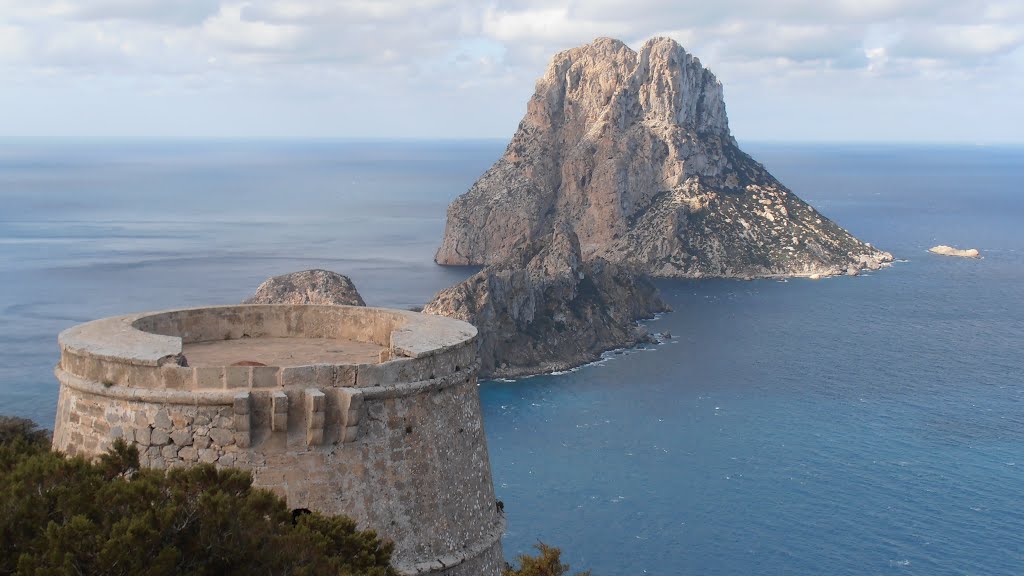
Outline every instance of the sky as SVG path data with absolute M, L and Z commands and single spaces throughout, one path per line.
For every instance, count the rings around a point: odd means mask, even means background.
M 299 138 L 360 139 L 509 138 L 523 115 L 528 99 L 553 54 L 605 35 L 619 39 L 636 48 L 653 36 L 671 36 L 709 67 L 723 83 L 731 128 L 739 141 L 980 143 L 1024 143 L 1024 0 L 580 0 L 403 0 L 0 0 L 0 137 L 122 138 Z

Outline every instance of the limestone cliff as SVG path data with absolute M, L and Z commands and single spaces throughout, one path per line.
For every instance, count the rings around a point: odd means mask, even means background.
M 729 129 L 721 82 L 672 39 L 652 38 L 637 53 L 618 40 L 602 38 L 587 45 L 557 54 L 536 86 L 525 116 L 502 157 L 465 193 L 450 205 L 444 239 L 435 259 L 440 264 L 490 264 L 508 261 L 517 245 L 549 235 L 557 223 L 567 222 L 579 239 L 584 261 L 600 258 L 660 277 L 744 277 L 802 276 L 853 273 L 862 268 L 877 268 L 893 257 L 861 242 L 790 192 L 761 165 L 739 149 Z
M 245 300 L 242 304 L 301 304 L 366 306 L 352 281 L 347 277 L 330 271 L 314 269 L 272 277 L 262 283 L 253 296 Z
M 464 282 L 442 291 L 424 308 L 424 312 L 457 318 L 474 324 L 479 330 L 481 375 L 487 377 L 513 377 L 566 369 L 597 359 L 604 350 L 635 345 L 648 337 L 636 321 L 667 309 L 652 283 L 600 258 L 583 262 L 578 239 L 571 229 L 561 228 L 544 238 L 517 246 L 503 264 L 487 267 Z

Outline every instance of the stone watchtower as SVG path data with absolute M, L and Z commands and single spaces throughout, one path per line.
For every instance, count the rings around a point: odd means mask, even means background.
M 70 454 L 98 455 L 119 437 L 138 446 L 143 466 L 158 468 L 208 463 L 252 470 L 255 485 L 285 496 L 290 507 L 346 515 L 396 542 L 393 564 L 405 574 L 498 575 L 503 565 L 501 542 L 505 519 L 497 512 L 477 389 L 476 328 L 457 320 L 396 310 L 343 306 L 289 305 L 245 305 L 175 310 L 102 319 L 70 328 L 59 335 L 61 359 L 55 373 L 61 383 L 53 447 Z

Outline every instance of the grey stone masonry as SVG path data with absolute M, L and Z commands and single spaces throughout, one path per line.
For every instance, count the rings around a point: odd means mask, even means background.
M 59 335 L 61 359 L 55 371 L 60 387 L 53 446 L 66 453 L 93 456 L 103 453 L 117 437 L 137 445 L 143 466 L 162 469 L 205 463 L 250 470 L 256 485 L 285 497 L 289 506 L 348 516 L 395 542 L 394 564 L 403 574 L 475 575 L 497 576 L 504 567 L 500 540 L 505 524 L 496 507 L 477 388 L 477 334 L 470 324 L 447 318 L 379 308 L 309 305 L 246 305 L 176 310 L 108 318 L 70 328 Z M 189 363 L 182 345 L 227 343 L 243 350 L 260 339 L 285 348 L 283 358 L 290 357 L 291 343 L 317 340 L 332 351 L 371 346 L 374 361 L 299 364 L 282 361 L 265 365 L 255 362 Z

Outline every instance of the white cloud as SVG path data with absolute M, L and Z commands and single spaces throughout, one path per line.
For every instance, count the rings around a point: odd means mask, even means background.
M 304 31 L 300 26 L 273 24 L 250 18 L 246 12 L 247 4 L 230 4 L 221 6 L 219 12 L 202 23 L 202 34 L 214 43 L 221 45 L 230 50 L 240 50 L 249 52 L 272 51 L 284 51 L 296 46 Z
M 158 86 L 162 94 L 179 90 L 198 95 L 219 90 L 264 91 L 269 101 L 307 98 L 326 106 L 341 93 L 353 95 L 344 105 L 375 108 L 391 101 L 398 107 L 414 108 L 417 101 L 446 106 L 456 98 L 480 100 L 481 109 L 503 105 L 500 126 L 514 126 L 536 78 L 554 53 L 603 36 L 617 37 L 636 47 L 650 36 L 667 35 L 678 40 L 724 81 L 728 94 L 755 99 L 759 91 L 801 88 L 811 98 L 817 81 L 823 90 L 838 91 L 867 82 L 905 82 L 919 87 L 941 77 L 947 90 L 969 91 L 980 83 L 1024 76 L 1024 1 L 1009 0 L 556 0 L 0 0 L 0 61 L 9 76 L 28 83 L 37 72 L 60 78 L 71 88 L 82 78 L 116 78 L 120 90 L 126 85 Z M 412 120 L 426 127 L 433 119 L 428 114 Z M 131 98 L 131 94 L 114 94 L 111 80 L 111 98 Z M 489 118 L 477 125 L 496 126 Z M 460 128 L 471 133 L 477 124 Z
M 24 34 L 20 28 L 13 26 L 0 25 L 0 61 L 17 59 L 21 57 L 25 49 L 26 43 L 26 39 Z
M 1024 44 L 1024 27 L 1013 27 L 996 24 L 974 24 L 970 25 L 945 25 L 927 29 L 914 29 L 893 46 L 894 53 L 911 57 L 917 57 L 953 60 L 992 57 L 1010 52 Z

